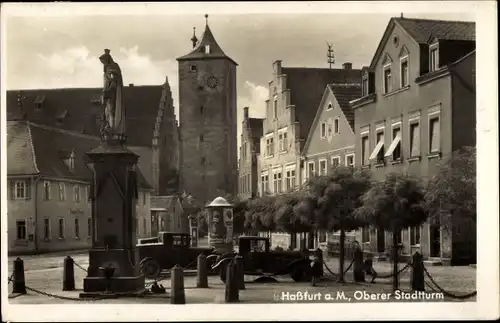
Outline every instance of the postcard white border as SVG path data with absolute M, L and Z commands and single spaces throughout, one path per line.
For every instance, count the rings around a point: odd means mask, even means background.
M 69 15 L 78 10 L 78 15 L 91 14 L 137 15 L 143 14 L 231 14 L 270 13 L 293 14 L 324 13 L 389 13 L 396 17 L 402 12 L 410 14 L 420 13 L 476 12 L 477 63 L 477 176 L 478 202 L 477 237 L 478 241 L 477 256 L 477 303 L 408 303 L 302 304 L 303 309 L 297 312 L 297 304 L 258 305 L 250 304 L 229 305 L 215 304 L 175 306 L 167 305 L 145 305 L 82 304 L 72 305 L 13 305 L 8 303 L 7 271 L 1 270 L 2 312 L 5 321 L 147 321 L 166 320 L 170 321 L 201 320 L 326 320 L 379 319 L 494 319 L 499 317 L 499 248 L 498 230 L 499 226 L 498 205 L 498 132 L 497 123 L 498 104 L 497 97 L 498 77 L 493 71 L 497 71 L 497 23 L 496 18 L 497 4 L 493 1 L 485 1 L 371 2 L 343 2 L 255 2 L 216 3 L 212 2 L 184 3 L 50 3 L 30 4 L 14 3 L 2 4 L 2 26 L 1 85 L 5 84 L 5 15 L 35 16 L 46 15 Z M 1 199 L 1 231 L 2 268 L 7 268 L 7 257 L 6 175 L 6 151 L 2 148 L 1 177 L 2 182 Z M 1 94 L 1 148 L 6 147 L 5 119 L 5 90 Z

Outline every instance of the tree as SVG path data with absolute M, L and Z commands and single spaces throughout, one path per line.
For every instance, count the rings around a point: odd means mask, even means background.
M 275 208 L 275 197 L 266 195 L 256 199 L 249 200 L 247 206 L 245 214 L 245 223 L 244 227 L 249 230 L 254 232 L 265 231 L 269 231 L 274 230 L 275 226 L 274 216 Z
M 240 234 L 244 233 L 245 229 L 245 213 L 247 212 L 248 208 L 248 200 L 240 200 L 238 199 L 232 202 L 234 206 L 233 211 L 233 232 L 236 234 Z
M 361 197 L 370 187 L 370 176 L 369 172 L 359 170 L 349 167 L 344 167 L 340 166 L 333 169 L 331 175 L 313 178 L 308 184 L 309 189 L 316 199 L 315 223 L 316 229 L 321 229 L 329 231 L 340 231 L 339 280 L 342 283 L 344 279 L 345 241 L 345 232 L 356 229 L 362 226 L 364 222 L 356 215 L 355 210 L 361 206 Z
M 426 213 L 424 207 L 424 191 L 417 179 L 408 174 L 394 173 L 388 173 L 384 181 L 374 182 L 366 193 L 361 197 L 362 205 L 356 209 L 356 215 L 360 217 L 365 223 L 369 223 L 377 227 L 392 232 L 393 281 L 393 290 L 398 290 L 398 235 L 400 235 L 402 230 L 408 227 L 419 227 L 426 219 Z
M 476 224 L 476 147 L 465 147 L 454 152 L 451 157 L 439 166 L 437 174 L 429 180 L 425 197 L 425 206 L 430 218 L 433 222 L 437 222 L 446 227 L 452 224 L 458 226 Z

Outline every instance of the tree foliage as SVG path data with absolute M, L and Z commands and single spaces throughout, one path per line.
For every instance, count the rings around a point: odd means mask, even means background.
M 424 207 L 424 191 L 419 180 L 408 174 L 394 173 L 388 173 L 384 181 L 379 181 L 373 182 L 370 188 L 361 198 L 362 205 L 356 209 L 356 214 L 363 222 L 371 224 L 378 228 L 393 232 L 397 232 L 408 227 L 420 226 L 426 219 L 426 213 Z
M 452 219 L 456 222 L 467 221 L 476 221 L 476 157 L 476 147 L 465 147 L 454 152 L 451 157 L 439 165 L 438 172 L 434 177 L 429 180 L 425 197 L 425 206 L 430 218 L 434 221 L 438 221 L 443 224 L 450 223 Z
M 249 200 L 247 205 L 247 209 L 245 213 L 245 228 L 252 231 L 273 231 L 275 228 L 274 213 L 275 215 L 275 203 L 276 197 L 267 195 L 256 199 Z

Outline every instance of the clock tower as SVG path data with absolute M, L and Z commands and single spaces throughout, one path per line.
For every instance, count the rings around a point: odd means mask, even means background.
M 199 41 L 194 33 L 191 39 L 193 48 L 187 55 L 177 58 L 179 69 L 179 79 L 180 159 L 180 186 L 181 190 L 193 196 L 197 201 L 206 204 L 218 196 L 224 196 L 228 194 L 235 196 L 237 188 L 237 154 L 236 71 L 237 63 L 225 54 L 216 41 L 208 25 L 208 15 L 204 15 L 207 20 L 204 33 Z

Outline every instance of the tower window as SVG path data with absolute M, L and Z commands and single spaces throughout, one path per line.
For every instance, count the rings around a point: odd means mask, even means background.
M 196 72 L 197 70 L 197 66 L 195 65 L 191 65 L 190 68 L 191 73 L 192 72 Z
M 209 54 L 210 52 L 210 45 L 205 45 L 205 54 Z
M 204 136 L 202 135 L 199 136 L 199 141 L 202 142 L 204 141 Z
M 200 113 L 203 114 L 203 110 L 204 110 L 203 104 L 201 107 L 200 105 Z
M 206 159 L 204 158 L 206 157 L 201 157 L 201 164 L 205 164 Z
M 200 85 L 199 87 L 198 85 L 198 90 L 201 91 L 205 90 L 204 89 L 204 87 Z

